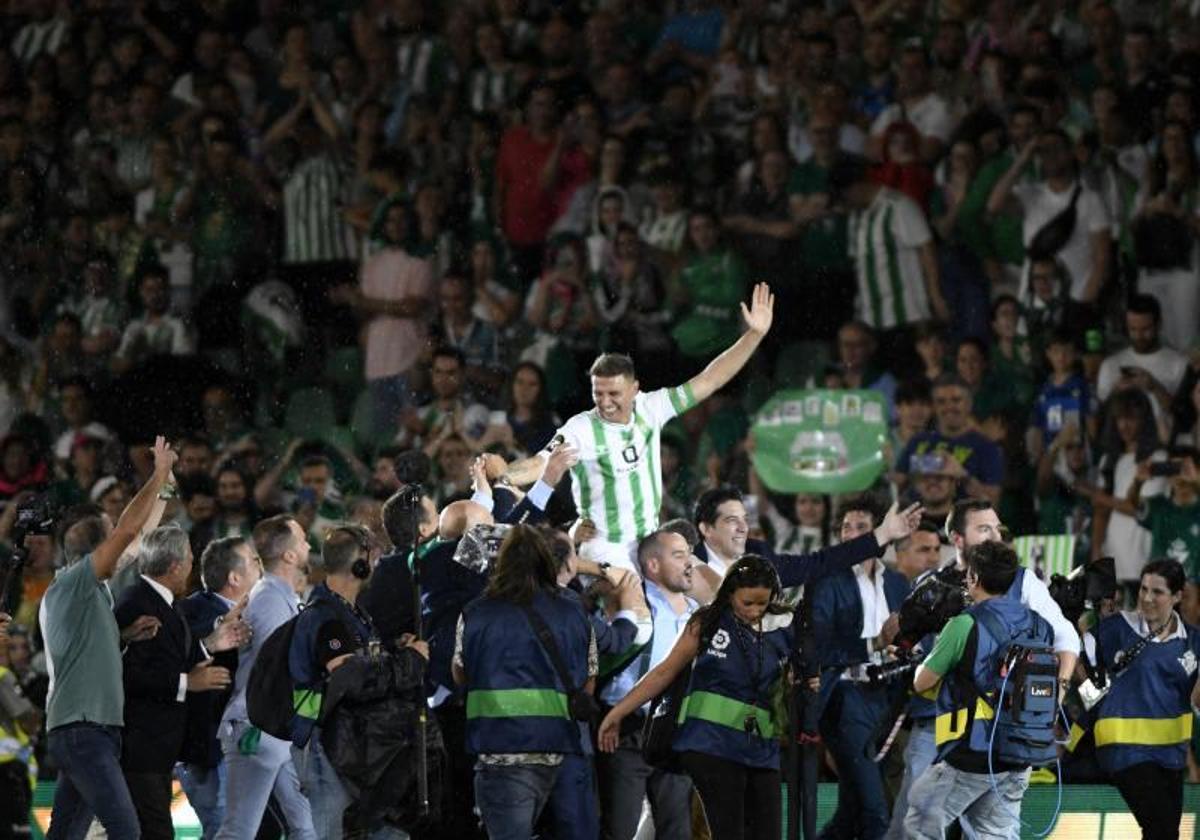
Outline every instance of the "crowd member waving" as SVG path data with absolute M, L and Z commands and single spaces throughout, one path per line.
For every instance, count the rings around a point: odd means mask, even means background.
M 725 840 L 780 836 L 780 749 L 776 723 L 772 717 L 770 695 L 794 644 L 790 610 L 782 603 L 779 578 L 771 563 L 755 555 L 745 555 L 728 570 L 713 602 L 695 613 L 667 658 L 652 670 L 605 716 L 599 731 L 599 748 L 610 753 L 617 747 L 622 719 L 667 689 L 685 668 L 694 667 L 673 745 L 702 800 L 712 836 Z

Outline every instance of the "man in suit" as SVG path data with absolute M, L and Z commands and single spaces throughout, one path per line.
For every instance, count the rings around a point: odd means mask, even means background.
M 895 504 L 877 524 L 873 519 L 871 527 L 843 539 L 841 543 L 804 555 L 778 554 L 764 541 L 748 539 L 747 514 L 741 493 L 737 488 L 727 485 L 705 491 L 696 502 L 695 520 L 702 539 L 695 549 L 695 556 L 704 563 L 695 568 L 714 594 L 727 568 L 746 554 L 754 554 L 765 558 L 774 565 L 784 588 L 800 586 L 838 572 L 843 572 L 860 563 L 882 556 L 888 543 L 908 537 L 919 526 L 922 511 L 917 503 L 901 511 Z M 694 594 L 702 597 L 703 589 Z
M 124 628 L 145 614 L 159 618 L 159 628 L 150 638 L 130 644 L 123 659 L 125 737 L 120 764 L 140 823 L 142 840 L 174 840 L 174 831 L 170 812 L 172 768 L 181 755 L 187 719 L 186 693 L 219 690 L 230 685 L 229 669 L 213 665 L 212 653 L 235 648 L 249 639 L 249 629 L 241 619 L 242 604 L 237 606 L 203 639 L 195 635 L 174 601 L 185 593 L 193 563 L 188 534 L 176 526 L 164 526 L 145 536 L 139 561 L 140 581 L 123 593 L 114 611 L 118 626 Z
M 203 840 L 212 840 L 220 826 L 225 806 L 225 769 L 217 734 L 220 719 L 231 694 L 231 687 L 221 691 L 188 693 L 187 702 L 187 730 L 180 764 L 175 768 L 178 778 L 203 827 Z M 211 541 L 201 557 L 201 579 L 205 588 L 183 600 L 179 606 L 189 624 L 193 636 L 199 638 L 215 630 L 221 618 L 243 600 L 262 575 L 261 563 L 252 545 L 245 537 L 235 536 Z M 213 663 L 235 674 L 239 655 L 235 649 L 215 654 Z

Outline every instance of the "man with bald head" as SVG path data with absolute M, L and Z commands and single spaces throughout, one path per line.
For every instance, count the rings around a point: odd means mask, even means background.
M 597 755 L 601 795 L 602 835 L 613 840 L 630 840 L 637 831 L 643 797 L 650 796 L 656 837 L 665 840 L 690 838 L 690 781 L 686 776 L 651 767 L 642 758 L 642 729 L 646 712 L 645 708 L 623 722 L 617 751 Z M 693 585 L 693 557 L 689 542 L 677 532 L 660 529 L 642 539 L 638 547 L 638 559 L 653 624 L 652 641 L 598 693 L 602 704 L 610 708 L 624 698 L 641 676 L 664 660 L 699 604 L 690 595 Z

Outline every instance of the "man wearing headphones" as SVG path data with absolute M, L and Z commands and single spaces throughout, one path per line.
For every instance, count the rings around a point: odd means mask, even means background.
M 333 528 L 325 537 L 322 548 L 322 564 L 326 572 L 326 579 L 314 588 L 307 606 L 298 617 L 289 657 L 289 668 L 296 687 L 297 715 L 293 723 L 293 757 L 303 789 L 311 804 L 314 828 L 321 840 L 342 840 L 343 815 L 351 800 L 324 752 L 316 725 L 327 677 L 355 653 L 365 649 L 369 641 L 377 636 L 369 615 L 355 604 L 370 575 L 380 552 L 369 530 L 361 525 L 346 524 Z M 405 635 L 399 643 L 413 648 L 427 661 L 428 645 Z M 389 833 L 391 829 L 383 828 L 372 833 L 371 838 L 403 835 Z

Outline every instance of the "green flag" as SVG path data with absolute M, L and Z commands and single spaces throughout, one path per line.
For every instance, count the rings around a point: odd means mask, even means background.
M 836 494 L 861 491 L 873 485 L 886 468 L 882 451 L 887 431 L 887 413 L 883 396 L 874 390 L 787 390 L 775 394 L 756 415 L 752 431 L 755 445 L 753 456 L 754 467 L 765 484 L 774 492 Z

